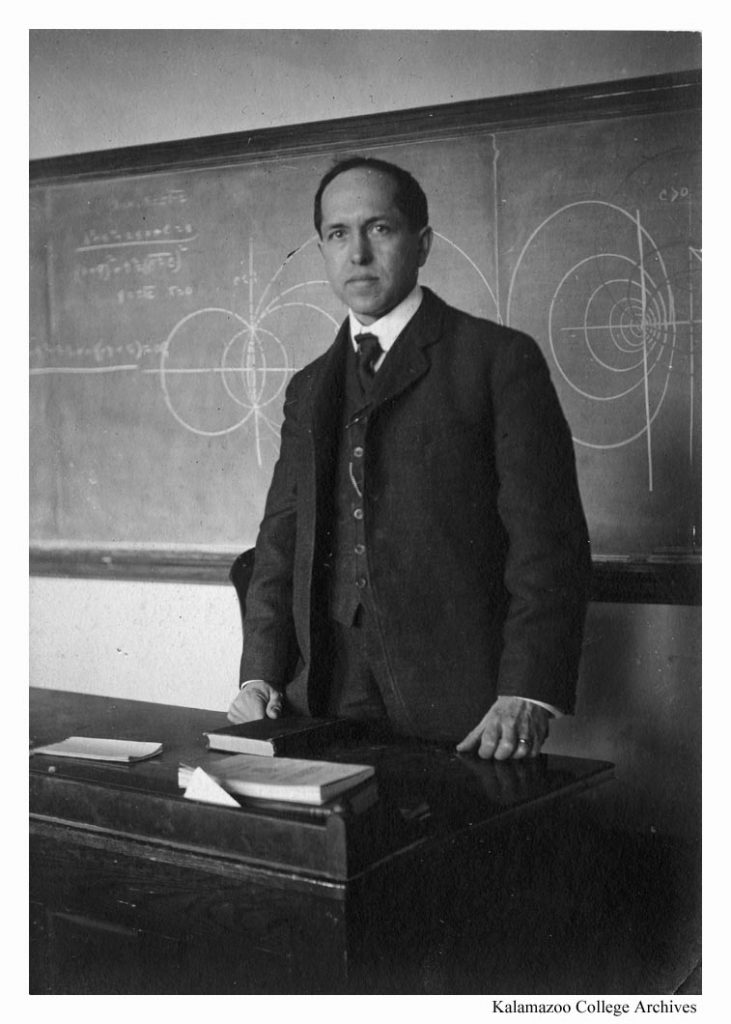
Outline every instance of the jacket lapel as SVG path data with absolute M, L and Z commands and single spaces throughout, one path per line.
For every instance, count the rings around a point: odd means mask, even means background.
M 325 354 L 312 383 L 311 416 L 312 434 L 316 453 L 324 440 L 332 438 L 339 428 L 344 391 L 346 347 L 349 342 L 349 326 L 347 318 L 340 328 L 333 344 Z
M 395 343 L 375 378 L 370 398 L 372 408 L 394 399 L 428 372 L 431 364 L 428 352 L 430 346 L 439 341 L 443 329 L 444 303 L 425 287 L 422 304 Z M 350 339 L 349 322 L 347 318 L 341 326 L 331 348 L 325 354 L 312 383 L 311 420 L 316 462 L 328 450 L 339 429 L 344 390 L 345 370 L 345 358 Z
M 439 340 L 442 332 L 443 311 L 441 302 L 429 289 L 425 288 L 422 304 L 396 341 L 375 377 L 370 401 L 374 407 L 393 400 L 427 373 L 431 364 L 427 348 Z

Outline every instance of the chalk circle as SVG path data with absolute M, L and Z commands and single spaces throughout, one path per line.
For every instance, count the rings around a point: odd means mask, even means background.
M 542 222 L 528 238 L 514 267 L 508 299 L 508 316 L 547 345 L 546 354 L 555 369 L 554 379 L 576 443 L 599 449 L 622 447 L 642 437 L 658 414 L 667 396 L 677 337 L 673 294 L 661 252 L 645 228 L 641 228 L 642 247 L 640 251 L 636 220 L 625 210 L 602 201 L 586 201 L 563 207 Z M 530 325 L 520 322 L 522 293 L 536 312 Z
M 238 430 L 253 414 L 261 412 L 280 398 L 292 369 L 285 347 L 275 334 L 260 324 L 253 325 L 240 315 L 224 308 L 208 307 L 189 314 L 177 323 L 164 342 L 161 358 L 160 382 L 167 407 L 175 419 L 190 432 L 207 436 L 219 436 Z
M 647 368 L 650 373 L 668 350 L 668 340 L 673 334 L 668 328 L 668 313 L 663 295 L 658 293 L 650 276 L 645 273 L 645 287 L 639 282 L 640 268 L 627 257 L 602 255 L 588 258 L 568 270 L 554 292 L 549 309 L 549 344 L 556 366 L 567 384 L 582 396 L 600 401 L 621 397 L 642 385 L 647 355 Z M 577 296 L 581 296 L 584 306 L 578 321 L 570 327 L 568 323 L 577 307 Z M 587 264 L 601 261 L 603 278 L 599 283 Z

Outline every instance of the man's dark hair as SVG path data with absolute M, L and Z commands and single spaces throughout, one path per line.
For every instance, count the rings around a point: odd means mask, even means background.
M 411 230 L 416 231 L 428 225 L 428 206 L 426 197 L 420 185 L 410 173 L 397 165 L 380 159 L 361 156 L 352 156 L 337 162 L 321 179 L 314 200 L 314 221 L 317 232 L 321 238 L 322 210 L 322 196 L 327 186 L 339 175 L 349 170 L 362 167 L 388 175 L 396 182 L 394 201 L 397 208 L 404 215 Z

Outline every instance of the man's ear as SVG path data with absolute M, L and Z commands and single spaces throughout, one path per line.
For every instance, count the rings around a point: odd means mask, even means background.
M 433 232 L 430 226 L 427 226 L 419 232 L 419 253 L 418 266 L 421 267 L 425 264 L 431 248 L 433 237 Z

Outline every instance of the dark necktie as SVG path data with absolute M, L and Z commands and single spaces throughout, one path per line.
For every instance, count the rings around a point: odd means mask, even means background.
M 362 333 L 355 336 L 355 340 L 357 347 L 357 375 L 365 393 L 370 389 L 375 372 L 374 365 L 383 351 L 377 338 L 374 334 Z

